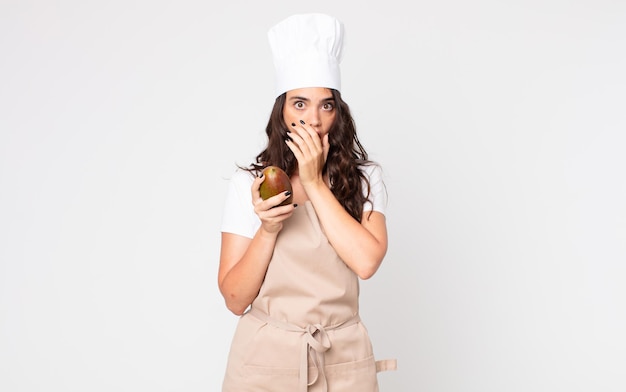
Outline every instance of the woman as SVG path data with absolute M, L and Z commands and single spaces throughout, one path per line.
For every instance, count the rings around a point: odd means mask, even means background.
M 223 218 L 220 264 L 218 279 L 221 292 L 229 309 L 241 317 L 233 340 L 222 391 L 378 391 L 376 372 L 394 367 L 394 362 L 375 361 L 369 337 L 358 315 L 358 278 L 368 279 L 377 271 L 387 250 L 387 233 L 384 213 L 386 196 L 380 168 L 367 159 L 367 154 L 359 142 L 348 105 L 341 99 L 338 67 L 343 46 L 341 22 L 325 14 L 293 15 L 272 28 L 269 34 L 277 72 L 277 97 L 266 129 L 268 144 L 250 167 L 237 171 L 231 180 Z M 279 166 L 289 174 L 293 190 L 293 204 L 278 206 L 291 195 L 288 191 L 263 201 L 258 188 L 265 179 L 259 174 L 269 165 Z

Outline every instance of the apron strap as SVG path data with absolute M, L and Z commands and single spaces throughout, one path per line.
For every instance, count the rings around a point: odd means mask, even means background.
M 393 370 L 393 371 L 397 370 L 397 360 L 395 359 L 387 359 L 385 360 L 380 360 L 376 361 L 376 370 L 377 372 L 388 371 Z
M 339 324 L 325 327 L 320 324 L 310 324 L 303 328 L 273 318 L 256 308 L 250 308 L 249 313 L 260 320 L 283 330 L 302 333 L 302 339 L 301 354 L 299 372 L 299 392 L 307 392 L 309 386 L 314 384 L 319 379 L 322 384 L 323 392 L 328 391 L 325 369 L 324 353 L 330 349 L 332 345 L 326 331 L 344 328 L 355 324 L 359 322 L 360 318 L 358 314 Z M 309 362 L 312 362 L 313 366 L 316 370 L 316 374 L 312 381 L 308 381 L 308 374 Z

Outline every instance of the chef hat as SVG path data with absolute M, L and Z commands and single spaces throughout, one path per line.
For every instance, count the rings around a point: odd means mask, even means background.
M 268 37 L 273 56 L 276 76 L 276 96 L 293 89 L 308 87 L 325 87 L 340 90 L 340 71 L 339 66 L 342 57 L 344 32 L 342 23 L 334 17 L 322 14 L 302 14 L 291 16 L 277 24 L 269 30 Z

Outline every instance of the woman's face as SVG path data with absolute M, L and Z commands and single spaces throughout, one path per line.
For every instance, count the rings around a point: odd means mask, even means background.
M 301 120 L 312 127 L 316 131 L 320 137 L 326 135 L 334 122 L 336 115 L 336 104 L 330 89 L 324 88 L 313 87 L 291 90 L 286 93 L 286 99 L 283 111 L 283 120 L 289 129 L 292 124 L 299 124 Z

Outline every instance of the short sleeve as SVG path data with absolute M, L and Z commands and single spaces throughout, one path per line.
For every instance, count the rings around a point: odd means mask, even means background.
M 369 179 L 370 189 L 369 201 L 365 202 L 364 207 L 364 211 L 377 211 L 385 215 L 388 200 L 387 191 L 384 182 L 382 170 L 380 166 L 376 164 L 369 164 L 361 167 L 361 168 Z M 367 196 L 367 184 L 364 184 L 363 189 L 364 195 Z
M 233 175 L 229 181 L 222 217 L 221 231 L 235 234 L 250 238 L 253 238 L 261 223 L 258 217 L 254 212 L 254 208 L 252 203 L 251 188 L 254 179 L 254 175 L 247 171 L 239 169 Z

